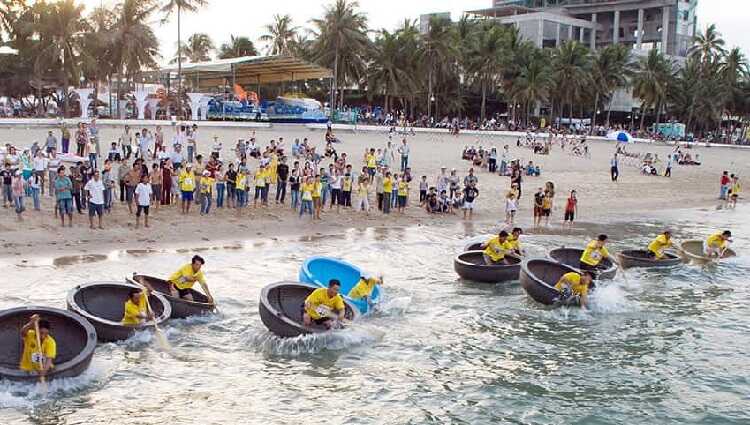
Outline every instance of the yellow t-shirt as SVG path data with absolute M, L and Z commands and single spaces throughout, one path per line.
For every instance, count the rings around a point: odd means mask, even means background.
M 379 283 L 378 279 L 372 278 L 369 279 L 361 278 L 357 284 L 349 291 L 348 297 L 352 299 L 359 299 L 371 296 L 373 290 L 375 286 Z
M 351 177 L 345 177 L 343 180 L 343 189 L 341 189 L 345 192 L 351 192 L 352 190 L 352 181 Z
M 321 182 L 313 183 L 312 198 L 320 198 L 322 193 L 322 184 Z
M 29 330 L 23 338 L 23 342 L 24 348 L 19 366 L 21 370 L 27 371 L 29 372 L 41 370 L 40 362 L 42 364 L 44 359 L 38 359 L 40 351 L 37 345 L 36 334 L 35 330 Z M 41 341 L 42 348 L 41 351 L 41 355 L 47 358 L 54 360 L 57 354 L 56 343 L 51 335 Z
M 511 235 L 509 236 L 508 236 L 507 240 L 511 245 L 513 249 L 517 251 L 521 251 L 520 242 L 520 240 L 515 237 L 516 236 Z
M 313 319 L 319 319 L 323 317 L 317 310 L 319 306 L 324 306 L 331 310 L 343 311 L 345 309 L 345 305 L 343 299 L 339 293 L 331 299 L 328 295 L 327 288 L 318 288 L 311 293 L 305 300 L 305 304 L 310 304 L 310 308 L 306 308 L 307 314 Z
M 375 155 L 371 154 L 368 154 L 367 157 L 367 167 L 370 168 L 376 168 L 376 160 Z
M 178 182 L 180 190 L 187 192 L 195 190 L 195 177 L 193 173 L 183 170 L 179 176 Z
M 388 193 L 392 192 L 393 184 L 393 180 L 389 177 L 387 177 L 383 179 L 383 189 L 384 193 Z
M 312 201 L 313 199 L 313 193 L 315 189 L 315 185 L 312 183 L 303 183 L 300 188 L 300 189 L 302 193 L 302 200 L 305 201 Z
M 171 275 L 168 280 L 172 283 L 179 289 L 191 289 L 196 281 L 197 281 L 205 285 L 206 283 L 205 277 L 202 271 L 194 272 L 191 264 L 187 264 Z
M 138 326 L 142 320 L 139 316 L 148 312 L 146 301 L 146 295 L 142 293 L 138 304 L 133 303 L 132 300 L 128 299 L 125 304 L 124 311 L 124 315 L 121 324 L 128 326 Z
M 709 247 L 716 248 L 725 249 L 727 246 L 727 241 L 723 240 L 722 237 L 722 233 L 717 233 L 712 235 L 707 238 L 706 243 Z
M 581 275 L 575 272 L 570 272 L 563 275 L 560 281 L 555 285 L 555 288 L 560 291 L 567 284 L 562 280 L 566 280 L 570 284 L 571 292 L 575 295 L 583 295 L 588 293 L 588 285 L 582 284 L 581 281 Z
M 499 237 L 495 236 L 487 242 L 487 246 L 483 253 L 491 258 L 494 262 L 498 262 L 504 259 L 506 253 L 513 250 L 513 246 L 506 238 L 506 242 L 500 242 Z
M 664 257 L 663 250 L 672 246 L 671 238 L 669 241 L 663 233 L 654 239 L 648 246 L 648 250 L 654 253 L 657 259 L 660 259 Z
M 408 188 L 408 183 L 404 181 L 400 181 L 398 184 L 398 196 L 404 196 L 404 197 L 408 195 L 408 191 L 409 187 Z
M 210 177 L 202 177 L 201 180 L 201 193 L 207 194 L 211 194 L 212 192 L 212 188 L 214 183 L 214 179 Z
M 591 241 L 587 246 L 580 258 L 580 261 L 591 266 L 597 266 L 601 262 L 603 258 L 607 258 L 609 255 L 608 250 L 604 247 L 598 248 L 596 245 L 598 241 Z
M 362 197 L 363 198 L 368 196 L 368 188 L 367 184 L 363 183 L 359 183 L 358 194 L 359 192 L 360 197 Z
M 236 179 L 235 184 L 236 190 L 239 190 L 244 191 L 246 187 L 246 175 L 243 173 L 238 173 Z
M 263 170 L 258 170 L 255 174 L 255 187 L 259 187 L 262 188 L 266 186 L 267 172 Z
M 739 194 L 741 191 L 741 187 L 739 182 L 735 183 L 734 183 L 731 188 L 731 194 L 734 195 L 739 195 Z

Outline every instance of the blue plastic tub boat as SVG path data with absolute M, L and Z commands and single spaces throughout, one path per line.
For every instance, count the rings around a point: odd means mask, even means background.
M 359 281 L 362 275 L 361 270 L 356 266 L 345 261 L 330 257 L 315 256 L 309 258 L 304 261 L 300 270 L 299 277 L 300 282 L 309 283 L 321 287 L 328 288 L 328 282 L 332 279 L 338 279 L 341 283 L 341 293 L 345 299 L 349 301 L 356 306 L 361 314 L 365 314 L 370 310 L 371 306 L 379 301 L 380 297 L 380 290 L 379 285 L 375 287 L 369 300 L 360 299 L 358 300 L 352 300 L 347 295 L 351 290 Z

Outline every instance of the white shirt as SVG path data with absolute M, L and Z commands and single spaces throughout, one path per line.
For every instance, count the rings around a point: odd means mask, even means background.
M 136 188 L 135 193 L 137 197 L 137 201 L 139 206 L 150 206 L 150 202 L 152 191 L 151 185 L 148 183 L 139 183 Z
M 47 160 L 43 157 L 36 157 L 33 162 L 33 166 L 35 171 L 43 171 L 47 169 Z
M 341 189 L 342 187 L 342 177 L 340 176 L 332 176 L 330 179 L 330 185 L 332 189 Z
M 104 205 L 104 185 L 102 180 L 91 179 L 85 185 L 84 189 L 89 192 L 90 196 L 90 203 L 97 205 Z

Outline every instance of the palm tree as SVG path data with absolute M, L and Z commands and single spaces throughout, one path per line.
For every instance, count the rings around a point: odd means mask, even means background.
M 99 82 L 105 80 L 117 71 L 117 64 L 114 56 L 116 47 L 114 30 L 116 19 L 115 11 L 101 7 L 95 9 L 89 16 L 90 31 L 84 34 L 81 45 L 79 58 L 81 62 L 82 75 L 94 82 L 94 99 L 98 99 Z
M 204 33 L 197 33 L 190 36 L 187 41 L 179 49 L 178 47 L 177 55 L 183 54 L 181 60 L 186 60 L 192 63 L 196 63 L 209 61 L 211 52 L 216 49 L 209 35 Z M 171 63 L 176 63 L 180 58 L 177 56 L 172 59 Z
M 221 45 L 218 57 L 221 59 L 226 59 L 247 56 L 257 56 L 258 52 L 253 43 L 249 38 L 244 36 L 236 37 L 234 35 L 230 35 L 230 41 Z
M 737 117 L 746 101 L 743 90 L 742 84 L 748 76 L 748 62 L 740 48 L 736 47 L 727 53 L 720 67 L 719 77 L 724 84 L 724 91 L 723 95 L 724 101 L 723 109 L 726 110 L 732 119 L 732 123 L 729 134 L 733 135 L 735 128 L 733 117 Z
M 292 25 L 292 18 L 288 15 L 281 15 L 275 14 L 273 17 L 273 23 L 264 26 L 265 33 L 259 39 L 267 44 L 266 50 L 268 55 L 291 55 L 291 46 L 297 34 L 298 27 Z
M 333 68 L 332 104 L 331 108 L 332 112 L 337 104 L 342 108 L 344 99 L 343 90 L 344 83 L 357 81 L 365 74 L 366 65 L 363 59 L 371 44 L 367 34 L 367 17 L 357 10 L 359 6 L 358 2 L 353 0 L 336 0 L 334 4 L 326 7 L 322 18 L 312 20 L 314 27 L 313 34 L 317 37 L 314 46 L 314 55 L 316 62 Z M 342 84 L 340 100 L 337 102 L 338 83 Z
M 707 27 L 704 33 L 699 33 L 694 37 L 693 45 L 689 50 L 689 54 L 691 57 L 695 57 L 703 64 L 714 61 L 719 57 L 726 53 L 725 47 L 725 42 L 718 31 L 715 24 L 712 24 Z
M 584 46 L 576 41 L 567 41 L 560 48 L 555 50 L 553 54 L 553 70 L 555 78 L 561 90 L 561 106 L 566 100 L 569 107 L 569 116 L 572 124 L 574 102 L 580 98 L 587 84 L 590 67 L 590 58 L 588 49 Z M 564 107 L 561 107 L 561 116 L 563 116 Z
M 176 12 L 177 16 L 177 25 L 178 39 L 177 43 L 178 49 L 177 55 L 178 63 L 178 109 L 179 115 L 182 115 L 182 54 L 180 50 L 182 45 L 181 32 L 181 15 L 183 11 L 188 12 L 195 12 L 200 8 L 205 6 L 208 4 L 208 0 L 166 0 L 166 3 L 162 6 L 161 10 L 164 15 L 161 23 L 166 23 L 170 18 L 172 13 Z
M 427 95 L 427 106 L 428 116 L 432 118 L 432 103 L 435 99 L 435 83 L 438 77 L 447 72 L 448 68 L 455 57 L 454 33 L 454 29 L 450 20 L 434 16 L 430 19 L 428 31 L 422 36 L 421 43 L 421 50 L 419 53 L 419 59 L 423 66 L 428 76 Z
M 405 47 L 398 33 L 391 33 L 383 29 L 373 45 L 373 53 L 370 59 L 371 64 L 368 68 L 367 84 L 369 89 L 384 94 L 384 111 L 389 112 L 391 108 L 391 102 L 394 97 L 401 97 L 412 90 L 415 84 L 411 74 L 407 70 L 405 61 L 408 60 L 409 54 L 405 51 Z
M 633 80 L 634 95 L 639 98 L 642 102 L 641 118 L 640 129 L 643 130 L 644 124 L 645 113 L 648 108 L 656 108 L 656 123 L 658 124 L 660 111 L 662 106 L 667 98 L 669 84 L 672 78 L 672 63 L 662 54 L 657 49 L 652 49 L 647 56 L 641 59 Z
M 470 67 L 475 73 L 480 86 L 481 94 L 481 105 L 480 120 L 483 122 L 486 116 L 486 104 L 487 92 L 496 83 L 505 54 L 505 46 L 504 48 L 505 36 L 503 27 L 494 23 L 489 23 L 481 26 L 477 31 L 474 47 L 471 51 L 472 59 Z
M 630 48 L 624 45 L 618 44 L 614 44 L 601 49 L 594 54 L 591 65 L 591 77 L 592 87 L 595 97 L 594 107 L 592 113 L 592 122 L 591 131 L 597 124 L 596 120 L 600 97 L 609 100 L 607 110 L 607 118 L 606 125 L 609 126 L 611 107 L 611 97 L 616 90 L 626 87 L 632 74 L 633 70 Z
M 521 67 L 519 75 L 516 82 L 516 95 L 525 102 L 526 126 L 529 124 L 530 107 L 538 102 L 545 102 L 548 98 L 552 79 L 547 58 L 543 51 L 538 49 L 534 49 L 531 54 L 530 60 Z

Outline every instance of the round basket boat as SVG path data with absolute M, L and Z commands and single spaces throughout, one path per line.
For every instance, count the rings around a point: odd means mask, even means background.
M 295 337 L 300 335 L 327 332 L 326 328 L 322 325 L 304 326 L 302 316 L 305 299 L 318 287 L 311 284 L 292 282 L 281 282 L 268 285 L 261 292 L 259 306 L 260 317 L 265 326 L 273 333 L 281 337 Z M 350 320 L 355 320 L 358 316 L 357 308 L 350 302 L 344 298 L 346 308 L 345 317 Z
M 153 328 L 153 322 L 138 326 L 127 326 L 120 324 L 124 314 L 124 305 L 131 289 L 142 289 L 138 285 L 116 282 L 93 282 L 77 286 L 68 292 L 67 301 L 68 309 L 84 317 L 93 325 L 100 341 L 109 342 L 123 340 L 129 338 L 137 331 Z M 171 312 L 170 304 L 164 296 L 155 292 L 151 292 L 149 298 L 150 305 L 153 310 L 157 324 L 161 324 L 170 318 Z
M 39 382 L 39 376 L 19 369 L 19 365 L 23 350 L 23 343 L 20 333 L 21 329 L 33 314 L 39 314 L 41 318 L 50 322 L 51 329 L 50 334 L 55 340 L 57 347 L 57 356 L 54 361 L 54 367 L 46 376 L 46 380 L 74 377 L 84 372 L 89 366 L 95 350 L 97 338 L 97 333 L 93 326 L 79 315 L 68 311 L 47 307 L 19 307 L 0 311 L 0 379 L 6 379 L 14 381 Z
M 344 298 L 354 305 L 361 314 L 366 314 L 370 309 L 372 304 L 375 304 L 380 301 L 381 291 L 379 286 L 375 286 L 369 300 L 361 299 L 352 299 L 347 296 L 354 286 L 359 282 L 363 272 L 356 266 L 343 260 L 335 258 L 322 256 L 314 256 L 305 260 L 300 268 L 299 277 L 300 282 L 312 284 L 318 287 L 328 288 L 328 282 L 332 279 L 336 279 L 340 281 L 341 285 L 340 291 Z
M 518 279 L 522 260 L 515 256 L 505 255 L 511 264 L 499 264 L 487 265 L 484 260 L 483 251 L 469 251 L 458 255 L 454 260 L 454 269 L 459 276 L 463 279 L 477 282 L 488 283 L 499 283 L 516 280 Z
M 531 259 L 523 262 L 521 268 L 519 279 L 522 287 L 530 297 L 541 304 L 550 305 L 578 305 L 578 300 L 575 298 L 568 302 L 563 302 L 559 301 L 560 293 L 553 287 L 564 274 L 571 272 L 578 272 L 573 268 L 551 260 L 543 259 Z
M 171 318 L 181 319 L 193 316 L 210 314 L 215 311 L 215 305 L 208 302 L 208 297 L 200 292 L 193 289 L 188 290 L 193 298 L 193 302 L 179 297 L 175 297 L 171 295 L 170 288 L 171 284 L 165 280 L 150 276 L 142 275 L 134 275 L 132 280 L 145 283 L 156 292 L 164 296 L 168 301 L 171 307 Z M 127 283 L 132 283 L 129 278 Z
M 464 252 L 473 251 L 482 251 L 482 247 L 483 243 L 481 242 L 475 242 L 467 244 L 464 248 Z
M 562 248 L 552 249 L 549 253 L 550 258 L 564 265 L 571 267 L 580 272 L 580 258 L 584 251 L 581 249 L 567 248 Z M 599 266 L 595 272 L 598 280 L 607 280 L 614 279 L 617 272 L 617 267 L 610 259 L 606 258 L 600 262 Z
M 649 251 L 645 250 L 626 250 L 617 254 L 619 260 L 619 264 L 624 268 L 635 268 L 639 267 L 644 268 L 661 268 L 672 267 L 682 263 L 682 259 L 677 255 L 664 251 L 662 259 L 657 259 L 649 256 Z
M 682 254 L 685 260 L 694 264 L 703 265 L 718 261 L 719 259 L 706 256 L 704 252 L 704 246 L 703 241 L 697 240 L 684 241 L 681 245 L 683 251 Z M 737 256 L 736 252 L 731 249 L 726 249 L 721 259 L 725 259 Z

